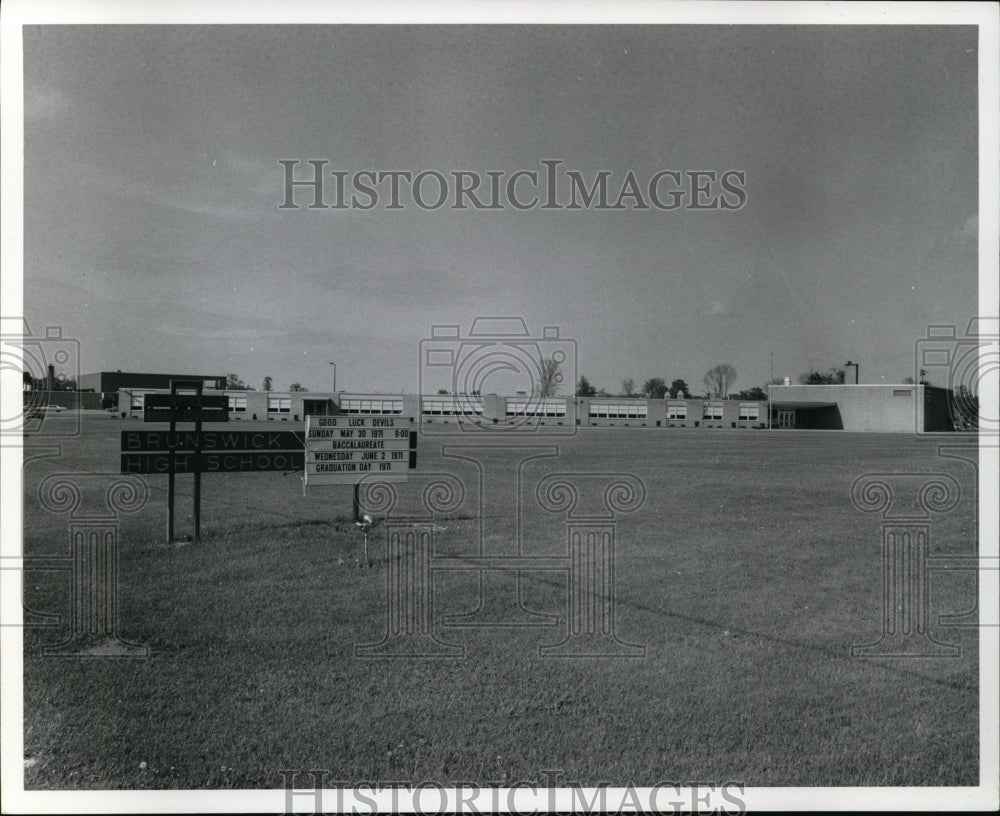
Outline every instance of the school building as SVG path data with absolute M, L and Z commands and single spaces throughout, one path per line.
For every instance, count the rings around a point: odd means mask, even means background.
M 302 423 L 306 415 L 353 414 L 395 414 L 409 417 L 426 431 L 446 431 L 461 425 L 463 430 L 508 426 L 602 427 L 725 429 L 816 429 L 870 432 L 928 432 L 953 430 L 948 390 L 925 385 L 772 385 L 769 423 L 768 402 L 733 399 L 659 399 L 603 397 L 566 397 L 536 398 L 525 395 L 436 395 L 311 392 L 239 391 L 205 387 L 204 394 L 224 394 L 228 400 L 230 421 L 250 420 Z M 168 388 L 129 388 L 120 390 L 116 402 L 121 418 L 142 419 L 145 395 L 168 392 Z M 191 378 L 207 382 L 208 378 Z

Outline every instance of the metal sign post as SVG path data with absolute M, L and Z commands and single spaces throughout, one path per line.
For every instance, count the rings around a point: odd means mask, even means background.
M 192 473 L 194 480 L 193 503 L 194 542 L 200 541 L 201 474 L 206 473 L 261 471 L 296 471 L 304 467 L 304 435 L 300 432 L 236 431 L 202 430 L 202 422 L 228 422 L 228 398 L 224 395 L 203 395 L 201 382 L 172 381 L 170 394 L 148 394 L 145 400 L 144 417 L 147 421 L 169 421 L 169 431 L 121 431 L 121 473 L 166 474 L 168 478 L 168 510 L 167 529 L 168 541 L 174 541 L 175 479 L 177 473 Z M 194 431 L 177 431 L 177 422 L 194 422 Z

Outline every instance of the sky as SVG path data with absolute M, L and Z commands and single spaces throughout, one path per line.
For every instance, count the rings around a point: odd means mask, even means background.
M 63 26 L 25 28 L 25 315 L 32 329 L 55 324 L 81 343 L 80 369 L 235 374 L 257 388 L 268 374 L 278 390 L 296 381 L 316 391 L 338 390 L 412 392 L 421 388 L 421 344 L 437 325 L 459 325 L 466 334 L 477 315 L 522 317 L 533 336 L 554 325 L 575 356 L 566 365 L 613 394 L 624 379 L 681 378 L 700 393 L 704 372 L 720 362 L 736 367 L 736 390 L 766 383 L 772 358 L 776 378 L 860 362 L 861 382 L 890 383 L 914 374 L 914 346 L 930 324 L 964 324 L 977 313 L 977 41 L 975 28 L 955 26 Z M 541 162 L 555 159 L 587 180 L 608 171 L 613 199 L 630 170 L 643 185 L 660 170 L 742 172 L 745 203 L 733 209 L 429 209 L 408 200 L 400 209 L 310 208 L 311 193 L 295 190 L 296 209 L 284 208 L 284 160 L 298 160 L 297 178 L 309 176 L 311 159 L 334 171 L 486 172 L 546 171 Z

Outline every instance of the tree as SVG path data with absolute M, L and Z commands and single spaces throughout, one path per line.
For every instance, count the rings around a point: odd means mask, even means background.
M 559 386 L 563 378 L 559 371 L 560 363 L 553 357 L 542 359 L 539 371 L 539 379 L 535 389 L 535 396 L 542 398 L 554 397 L 558 394 Z
M 726 363 L 717 365 L 707 371 L 702 381 L 706 387 L 709 394 L 724 399 L 737 378 L 737 373 L 735 368 L 729 363 Z
M 678 394 L 682 394 L 684 399 L 690 399 L 691 397 L 689 387 L 683 379 L 675 379 L 671 384 L 669 388 L 669 394 L 671 398 L 677 398 Z
M 912 385 L 916 383 L 912 376 L 907 376 L 902 379 L 902 384 Z
M 845 371 L 842 369 L 830 368 L 827 372 L 823 373 L 811 369 L 807 373 L 800 375 L 800 383 L 812 385 L 821 384 L 845 384 Z
M 642 390 L 644 395 L 649 398 L 660 399 L 664 397 L 667 391 L 667 387 L 664 380 L 658 377 L 654 377 L 646 380 Z
M 622 396 L 627 397 L 631 397 L 635 396 L 634 381 L 631 377 L 623 380 L 621 385 L 622 389 Z
M 242 379 L 240 379 L 236 373 L 227 373 L 226 388 L 228 390 L 249 390 L 247 386 Z
M 263 380 L 262 386 L 262 390 L 266 392 L 270 392 L 273 387 L 273 380 L 270 375 L 266 375 Z
M 441 388 L 437 390 L 437 394 L 440 395 L 447 395 L 450 393 L 447 389 Z
M 596 389 L 583 374 L 581 375 L 576 390 L 576 395 L 580 397 L 592 397 L 596 395 Z
M 23 390 L 28 391 L 32 390 L 34 386 L 34 379 L 30 372 L 26 371 L 23 371 Z
M 296 381 L 289 386 L 288 391 L 291 392 L 306 392 L 309 390 Z

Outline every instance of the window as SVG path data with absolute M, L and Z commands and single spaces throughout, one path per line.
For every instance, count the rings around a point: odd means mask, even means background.
M 508 398 L 506 402 L 506 416 L 529 416 L 552 417 L 566 417 L 566 400 L 562 398 L 555 399 L 545 398 L 525 398 Z
M 483 415 L 482 399 L 474 397 L 463 396 L 426 397 L 422 399 L 422 413 L 436 415 Z
M 268 413 L 290 413 L 291 407 L 291 397 L 284 397 L 268 396 Z
M 745 404 L 741 403 L 740 408 L 739 419 L 742 421 L 746 420 L 751 421 L 755 421 L 759 420 L 759 405 L 755 404 Z
M 912 396 L 912 389 L 893 389 L 893 396 Z
M 720 401 L 705 401 L 703 408 L 703 419 L 716 420 L 721 420 L 723 417 L 723 403 Z
M 365 398 L 346 398 L 342 399 L 340 407 L 344 413 L 353 414 L 401 414 L 403 410 L 403 398 Z
M 589 417 L 594 418 L 624 418 L 642 419 L 647 417 L 648 405 L 646 401 L 616 402 L 592 400 L 589 405 Z
M 234 394 L 230 393 L 227 394 L 230 412 L 247 412 L 247 398 L 245 394 Z
M 667 408 L 667 420 L 687 420 L 687 405 L 684 403 L 668 403 Z
M 143 410 L 144 404 L 144 393 L 140 393 L 132 392 L 131 397 L 131 410 Z

